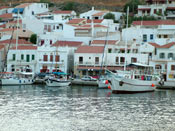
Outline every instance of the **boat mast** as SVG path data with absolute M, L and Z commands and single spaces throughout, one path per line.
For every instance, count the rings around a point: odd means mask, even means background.
M 126 65 L 127 61 L 126 60 L 127 48 L 127 38 L 126 36 L 125 45 L 125 56 L 124 67 L 124 71 L 126 71 Z M 127 12 L 127 19 L 126 30 L 127 32 L 128 26 L 128 19 L 129 11 L 129 7 L 128 5 Z
M 17 69 L 17 55 L 18 41 L 18 34 L 19 20 L 19 10 L 18 8 L 17 15 L 17 19 L 16 32 L 16 47 L 15 60 L 16 61 L 15 64 L 15 73 Z
M 108 38 L 107 40 L 109 32 L 109 24 L 108 24 L 106 36 L 106 38 L 104 46 L 102 58 L 101 67 L 101 71 L 103 70 L 103 66 L 104 60 L 103 62 L 104 59 L 105 49 L 108 42 Z M 107 54 L 106 52 L 106 56 L 107 58 Z M 106 64 L 106 63 L 105 62 L 105 64 Z

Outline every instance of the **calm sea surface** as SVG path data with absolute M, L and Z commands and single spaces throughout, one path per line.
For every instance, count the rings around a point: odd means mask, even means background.
M 175 131 L 175 91 L 171 90 L 156 90 L 155 92 L 151 93 L 132 94 L 128 95 L 124 94 L 122 95 L 112 94 L 110 90 L 106 89 L 98 89 L 95 87 L 83 87 L 79 86 L 71 87 L 52 88 L 41 85 L 33 85 L 29 86 L 6 86 L 0 87 L 0 131 L 133 131 L 145 131 L 149 130 L 160 131 Z

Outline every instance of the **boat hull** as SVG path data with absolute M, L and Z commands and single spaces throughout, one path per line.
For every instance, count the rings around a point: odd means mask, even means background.
M 5 85 L 29 85 L 34 83 L 34 80 L 32 79 L 20 79 L 10 78 L 8 79 L 2 79 L 0 80 L 0 84 L 4 86 Z
M 109 85 L 109 84 L 106 83 L 106 80 L 99 80 L 98 83 L 98 88 L 103 89 L 107 89 Z
M 47 86 L 52 87 L 59 87 L 68 86 L 72 83 L 69 81 L 57 81 L 47 80 L 46 83 Z
M 159 83 L 156 81 L 145 81 L 136 79 L 122 78 L 115 78 L 115 77 L 111 79 L 112 84 L 111 87 L 113 93 L 136 93 L 151 92 L 155 90 L 156 86 Z

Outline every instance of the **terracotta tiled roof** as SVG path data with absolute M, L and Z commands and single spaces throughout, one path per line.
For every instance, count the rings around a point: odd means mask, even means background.
M 5 28 L 6 26 L 6 24 L 2 24 L 1 26 L 0 24 L 0 28 Z
M 0 50 L 4 49 L 5 46 L 4 45 L 0 45 Z
M 86 20 L 83 18 L 79 18 L 81 19 L 74 19 L 70 20 L 67 24 L 78 24 Z
M 80 26 L 77 26 L 79 27 L 74 30 L 84 30 L 91 29 L 91 25 L 84 25 Z M 101 25 L 94 25 L 95 29 L 96 28 L 100 27 L 107 28 L 107 26 Z
M 0 29 L 0 32 L 12 32 L 13 30 L 13 28 L 3 28 L 5 29 Z M 15 30 L 16 30 L 16 29 L 15 28 Z
M 27 45 L 32 44 L 32 43 L 22 39 L 19 39 L 18 42 L 18 44 L 26 44 Z M 10 42 L 10 40 L 2 40 L 4 41 L 0 41 L 1 46 L 3 44 L 9 44 Z M 12 39 L 11 42 L 11 44 L 16 44 L 16 39 Z
M 94 18 L 93 23 L 103 23 L 101 22 L 105 19 L 95 19 Z M 92 21 L 93 20 L 89 19 L 88 18 L 87 23 L 91 23 Z
M 3 9 L 10 8 L 7 6 L 2 6 L 1 5 L 0 10 Z
M 107 44 L 114 45 L 116 45 L 114 44 L 118 41 L 116 40 L 107 40 L 109 41 L 103 40 L 93 40 L 91 44 L 103 44 L 104 45 L 107 41 Z
M 161 46 L 156 43 L 152 43 L 150 42 L 149 44 L 157 48 L 161 48 L 159 47 Z
M 175 21 L 171 20 L 164 20 L 160 21 L 135 21 L 131 24 L 136 25 L 145 25 L 149 26 L 162 25 L 175 25 Z
M 175 42 L 172 42 L 161 46 L 160 48 L 169 48 L 173 46 L 174 44 L 175 46 Z
M 76 53 L 103 53 L 104 49 L 104 46 L 80 46 L 76 51 Z
M 24 8 L 32 4 L 33 3 L 24 3 L 22 4 L 21 4 L 15 7 L 16 8 Z
M 107 12 L 99 12 L 92 15 L 93 16 L 101 16 L 105 14 Z
M 37 46 L 18 46 L 17 49 L 20 50 L 37 50 Z M 15 50 L 16 50 L 16 47 L 13 47 L 10 49 Z
M 76 47 L 81 46 L 83 42 L 75 41 L 59 41 L 55 42 L 52 46 L 60 46 L 64 47 L 65 46 L 72 47 Z
M 17 23 L 17 20 L 13 21 L 8 22 L 10 23 Z M 20 18 L 19 23 L 22 23 L 22 20 Z
M 0 18 L 9 18 L 9 19 L 13 18 L 13 14 L 11 13 L 8 13 L 0 15 Z
M 72 11 L 67 11 L 55 10 L 57 11 L 53 11 L 52 13 L 57 14 L 71 14 Z
M 148 43 L 151 45 L 157 48 L 169 48 L 173 46 L 174 44 L 175 46 L 175 42 L 173 42 L 163 45 L 159 45 L 155 43 Z
M 151 10 L 151 8 L 138 8 L 138 10 Z

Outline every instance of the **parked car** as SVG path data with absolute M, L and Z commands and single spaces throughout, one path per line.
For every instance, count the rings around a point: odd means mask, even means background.
M 82 80 L 87 81 L 96 81 L 97 79 L 90 76 L 84 76 L 80 79 Z

